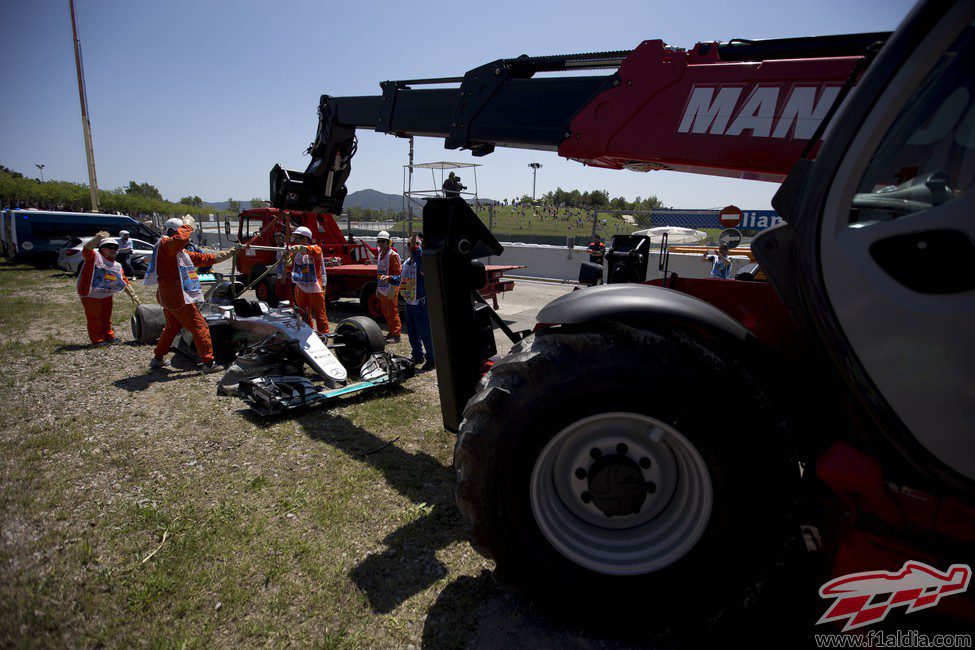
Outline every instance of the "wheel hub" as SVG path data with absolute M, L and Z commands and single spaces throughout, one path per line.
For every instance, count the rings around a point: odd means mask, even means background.
M 647 497 L 647 486 L 637 462 L 622 454 L 612 454 L 607 456 L 601 456 L 593 463 L 588 472 L 588 491 L 582 494 L 585 503 L 587 494 L 592 504 L 608 517 L 639 513 Z
M 585 568 L 605 574 L 634 575 L 650 572 L 672 564 L 694 547 L 708 523 L 713 497 L 708 467 L 694 445 L 673 426 L 640 413 L 608 412 L 578 420 L 555 435 L 541 451 L 533 468 L 530 491 L 532 510 L 541 532 L 559 552 Z

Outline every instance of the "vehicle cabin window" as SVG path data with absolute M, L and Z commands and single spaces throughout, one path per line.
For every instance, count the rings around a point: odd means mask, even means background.
M 885 221 L 922 211 L 957 198 L 969 190 L 975 178 L 975 65 L 975 24 L 970 24 L 947 50 L 889 129 L 870 161 L 852 202 L 849 223 L 861 225 L 870 222 Z
M 137 224 L 134 229 L 130 228 L 130 231 L 137 235 L 150 241 L 158 236 L 156 233 L 142 224 Z
M 148 252 L 152 252 L 153 246 L 147 243 L 133 240 L 133 250 L 136 251 Z
M 246 241 L 254 237 L 260 230 L 263 224 L 263 220 L 259 217 L 248 217 L 243 219 L 242 217 L 239 232 L 239 238 L 241 242 Z

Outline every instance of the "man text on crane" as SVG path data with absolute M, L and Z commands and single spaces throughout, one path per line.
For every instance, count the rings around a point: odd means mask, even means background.
M 305 320 L 319 332 L 324 333 L 329 332 L 324 293 L 326 282 L 323 255 L 321 247 L 313 244 L 312 233 L 309 228 L 301 226 L 293 230 L 291 251 L 292 255 L 289 266 L 294 287 L 294 304 L 305 312 Z
M 381 310 L 388 324 L 388 331 L 387 340 L 394 342 L 399 342 L 401 337 L 401 323 L 398 308 L 398 292 L 401 279 L 402 266 L 398 253 L 391 246 L 391 239 L 389 233 L 385 231 L 380 231 L 377 236 L 377 242 L 380 250 L 377 260 L 377 272 L 378 278 L 377 291 Z
M 187 214 L 183 219 L 171 218 L 165 224 L 166 235 L 157 242 L 152 255 L 144 282 L 148 286 L 157 285 L 156 297 L 158 303 L 164 308 L 165 325 L 154 352 L 154 357 L 150 364 L 150 369 L 157 369 L 167 364 L 165 358 L 176 336 L 184 326 L 190 332 L 202 362 L 202 371 L 210 372 L 222 369 L 214 361 L 212 345 L 207 324 L 196 305 L 204 300 L 201 284 L 196 271 L 197 267 L 208 267 L 231 257 L 239 247 L 212 254 L 185 251 L 194 230 L 195 220 Z

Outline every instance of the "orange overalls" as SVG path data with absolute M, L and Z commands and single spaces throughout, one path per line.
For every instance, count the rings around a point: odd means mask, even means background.
M 96 250 L 81 248 L 84 262 L 79 278 L 77 288 L 86 315 L 88 336 L 93 344 L 115 340 L 111 319 L 113 308 L 113 295 L 125 289 L 128 280 L 124 276 L 121 264 L 117 262 L 109 262 Z
M 214 255 L 192 252 L 188 253 L 184 250 L 189 243 L 193 228 L 184 225 L 171 237 L 164 237 L 157 243 L 150 269 L 146 278 L 146 284 L 158 283 L 156 295 L 157 302 L 164 308 L 165 325 L 154 351 L 155 358 L 162 359 L 168 353 L 175 338 L 184 326 L 190 332 L 200 357 L 205 364 L 214 361 L 212 344 L 207 323 L 194 303 L 203 301 L 203 296 L 195 275 L 195 268 L 211 266 L 215 263 Z
M 377 291 L 382 312 L 388 324 L 388 331 L 390 336 L 399 336 L 401 332 L 401 324 L 398 307 L 398 293 L 402 267 L 398 253 L 391 247 L 384 253 L 380 252 L 377 261 L 377 276 L 389 276 L 390 280 L 378 280 Z
M 294 286 L 294 293 L 295 305 L 305 311 L 305 321 L 319 332 L 326 333 L 330 331 L 326 313 L 324 290 L 327 281 L 324 269 L 323 254 L 320 246 L 308 245 L 306 253 L 297 253 L 288 267 Z

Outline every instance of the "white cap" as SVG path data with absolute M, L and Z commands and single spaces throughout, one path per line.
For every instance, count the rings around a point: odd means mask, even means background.
M 312 239 L 312 233 L 310 229 L 301 225 L 300 227 L 294 229 L 293 234 L 296 235 L 303 236 L 309 239 Z
M 118 242 L 116 238 L 109 237 L 102 240 L 98 245 L 99 248 L 103 246 L 109 245 L 113 245 L 118 246 Z
M 391 238 L 388 232 L 384 230 L 380 231 L 377 235 L 377 239 L 380 240 L 384 239 L 386 240 L 390 240 Z
M 182 219 L 173 217 L 169 219 L 165 222 L 164 227 L 165 231 L 173 230 L 177 230 L 184 225 Z
M 130 234 L 129 231 L 125 230 L 120 230 L 119 232 L 119 236 L 124 237 L 129 235 Z

